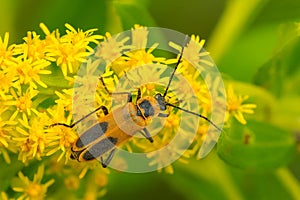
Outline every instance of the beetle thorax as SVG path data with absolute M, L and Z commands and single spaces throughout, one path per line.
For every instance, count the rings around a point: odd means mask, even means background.
M 160 108 L 160 107 L 157 101 L 154 97 L 150 96 L 146 96 L 141 98 L 137 101 L 137 115 L 141 116 L 145 119 L 149 119 L 155 117 L 159 114 Z

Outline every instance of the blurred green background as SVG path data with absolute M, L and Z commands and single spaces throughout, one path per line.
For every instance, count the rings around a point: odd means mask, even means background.
M 175 163 L 175 173 L 171 175 L 155 172 L 144 174 L 132 174 L 120 173 L 112 170 L 109 176 L 108 191 L 104 199 L 110 200 L 121 199 L 178 199 L 182 200 L 223 199 L 300 199 L 300 164 L 298 142 L 300 131 L 300 59 L 300 45 L 299 41 L 300 25 L 294 22 L 300 22 L 300 0 L 188 0 L 184 1 L 160 0 L 92 0 L 88 1 L 78 0 L 67 1 L 63 0 L 41 1 L 36 0 L 18 1 L 1 0 L 0 25 L 0 34 L 3 38 L 5 32 L 10 32 L 10 43 L 21 43 L 27 31 L 32 30 L 43 35 L 39 27 L 40 22 L 45 23 L 51 31 L 58 28 L 63 32 L 65 23 L 70 23 L 73 27 L 83 29 L 98 28 L 101 35 L 107 32 L 115 33 L 132 28 L 134 24 L 163 27 L 173 29 L 183 33 L 199 35 L 207 41 L 206 45 L 226 81 L 231 82 L 238 93 L 250 95 L 250 101 L 257 104 L 256 114 L 249 119 L 246 127 L 233 122 L 232 128 L 222 135 L 217 148 L 206 158 L 202 160 L 191 159 L 188 165 L 179 163 Z M 248 146 L 242 142 L 243 137 L 248 131 L 255 142 Z

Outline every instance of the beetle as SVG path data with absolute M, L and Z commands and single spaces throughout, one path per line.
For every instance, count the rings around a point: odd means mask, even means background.
M 217 130 L 221 131 L 221 129 L 209 119 L 202 115 L 180 107 L 169 103 L 166 100 L 166 96 L 175 73 L 182 59 L 185 44 L 188 37 L 186 37 L 180 53 L 178 60 L 170 77 L 164 93 L 158 93 L 153 96 L 146 96 L 142 97 L 140 87 L 138 90 L 136 101 L 134 104 L 132 94 L 128 92 L 111 93 L 105 85 L 103 78 L 99 78 L 108 94 L 123 94 L 127 95 L 127 102 L 125 105 L 118 108 L 109 113 L 107 108 L 104 106 L 100 106 L 82 118 L 70 125 L 63 123 L 55 123 L 51 125 L 51 127 L 61 125 L 72 129 L 77 124 L 98 111 L 102 109 L 104 116 L 98 119 L 98 123 L 92 126 L 82 134 L 80 136 L 71 148 L 71 159 L 75 159 L 80 162 L 89 161 L 99 158 L 101 163 L 104 168 L 108 166 L 114 155 L 117 146 L 121 145 L 128 141 L 132 136 L 138 132 L 141 132 L 144 137 L 152 143 L 153 139 L 146 127 L 148 125 L 152 118 L 159 117 L 168 117 L 168 114 L 164 113 L 168 106 L 172 107 L 199 117 L 204 119 L 214 126 Z M 105 161 L 103 158 L 103 154 L 110 152 Z

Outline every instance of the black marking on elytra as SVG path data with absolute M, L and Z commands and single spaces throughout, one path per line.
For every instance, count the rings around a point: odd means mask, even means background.
M 112 137 L 108 137 L 100 141 L 94 145 L 90 148 L 88 150 L 83 156 L 83 159 L 87 160 L 91 160 L 97 158 L 107 152 L 114 147 L 118 140 L 117 138 Z
M 108 122 L 102 122 L 94 125 L 81 135 L 79 139 L 78 139 L 76 143 L 76 147 L 81 148 L 90 143 L 94 141 L 103 135 L 107 130 L 108 126 Z

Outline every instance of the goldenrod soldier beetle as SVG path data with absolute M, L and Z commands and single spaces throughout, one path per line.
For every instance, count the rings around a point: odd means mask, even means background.
M 126 92 L 111 93 L 105 85 L 103 78 L 100 79 L 106 91 L 111 95 L 122 94 L 127 96 L 127 103 L 123 106 L 116 109 L 109 113 L 107 108 L 105 106 L 101 106 L 96 109 L 72 124 L 70 125 L 63 123 L 55 123 L 51 125 L 51 127 L 59 125 L 72 128 L 77 124 L 98 111 L 102 110 L 105 116 L 98 119 L 98 122 L 83 133 L 72 146 L 71 150 L 72 152 L 71 159 L 75 159 L 80 162 L 93 160 L 99 158 L 103 167 L 105 167 L 109 164 L 113 157 L 117 146 L 119 146 L 128 141 L 132 136 L 138 132 L 141 132 L 144 137 L 152 143 L 153 141 L 151 135 L 147 129 L 148 122 L 155 117 L 168 117 L 169 114 L 163 113 L 167 108 L 169 106 L 204 119 L 214 126 L 218 131 L 222 131 L 218 126 L 205 116 L 180 107 L 176 105 L 167 102 L 166 97 L 170 86 L 176 71 L 182 59 L 184 48 L 187 42 L 187 35 L 181 49 L 181 50 L 178 60 L 170 77 L 164 93 L 158 93 L 153 96 L 146 96 L 142 97 L 140 87 L 137 92 L 136 102 L 133 103 L 132 93 Z M 105 161 L 103 159 L 103 155 L 108 152 L 109 154 Z

